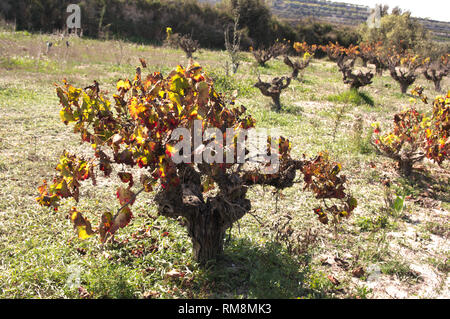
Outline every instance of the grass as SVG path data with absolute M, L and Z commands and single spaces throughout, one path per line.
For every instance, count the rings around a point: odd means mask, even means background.
M 393 228 L 395 226 L 389 220 L 387 216 L 380 215 L 373 218 L 368 217 L 364 216 L 359 217 L 356 221 L 356 225 L 360 228 L 361 231 L 377 231 L 381 229 Z
M 358 106 L 365 104 L 370 106 L 374 106 L 375 104 L 373 98 L 367 93 L 359 91 L 355 89 L 350 89 L 352 90 L 347 90 L 341 93 L 328 96 L 327 99 L 328 101 L 333 102 L 339 103 L 352 104 Z
M 384 263 L 381 266 L 381 272 L 384 274 L 390 275 L 394 275 L 395 276 L 401 280 L 419 280 L 420 278 L 417 273 L 411 270 L 409 266 L 405 263 L 394 259 Z
M 251 55 L 247 54 L 236 75 L 226 78 L 224 68 L 225 52 L 204 50 L 196 54 L 196 59 L 214 79 L 218 90 L 230 96 L 237 90 L 237 104 L 246 106 L 260 127 L 277 128 L 292 141 L 292 155 L 298 158 L 328 150 L 334 160 L 341 162 L 343 173 L 347 176 L 349 188 L 358 201 L 358 207 L 350 218 L 339 225 L 336 238 L 332 227 L 321 225 L 312 212 L 317 203 L 311 194 L 304 192 L 301 182 L 283 191 L 275 208 L 273 188 L 260 186 L 249 189 L 253 212 L 264 224 L 259 224 L 252 215 L 247 215 L 230 230 L 223 257 L 203 269 L 192 260 L 190 239 L 180 221 L 157 216 L 151 194 L 140 196 L 133 207 L 134 218 L 129 226 L 118 231 L 115 242 L 102 248 L 94 238 L 84 241 L 77 240 L 66 214 L 74 202 L 67 201 L 57 213 L 39 207 L 35 201 L 37 187 L 44 178 L 51 179 L 58 158 L 64 149 L 90 155 L 69 127 L 60 122 L 58 101 L 53 86 L 64 78 L 75 85 L 84 87 L 96 80 L 112 94 L 117 79 L 133 76 L 140 57 L 145 58 L 150 71 L 158 70 L 166 75 L 179 63 L 185 66 L 188 62 L 180 50 L 121 42 L 70 38 L 70 48 L 57 44 L 45 55 L 45 41 L 59 42 L 55 36 L 0 31 L 0 41 L 3 50 L 0 57 L 0 241 L 0 298 L 81 298 L 80 286 L 93 298 L 381 298 L 387 296 L 382 287 L 369 288 L 364 278 L 353 278 L 351 271 L 357 264 L 365 269 L 379 263 L 383 276 L 394 279 L 402 277 L 401 284 L 413 294 L 429 283 L 414 279 L 407 267 L 412 263 L 429 265 L 436 269 L 436 280 L 444 284 L 448 271 L 448 262 L 445 223 L 450 205 L 448 166 L 439 167 L 429 162 L 422 163 L 411 179 L 406 180 L 398 174 L 392 161 L 376 155 L 370 145 L 371 122 L 392 120 L 392 115 L 408 104 L 409 97 L 398 93 L 397 84 L 387 76 L 375 77 L 372 85 L 357 93 L 347 90 L 334 63 L 326 60 L 313 60 L 304 73 L 302 81 L 295 81 L 281 94 L 282 112 L 272 111 L 270 99 L 262 96 L 253 86 L 259 73 L 262 81 L 291 73 L 281 60 L 269 61 L 266 68 L 255 68 Z M 111 180 L 95 187 L 83 184 L 79 208 L 96 226 L 100 212 L 118 210 L 114 194 L 119 181 Z M 277 242 L 270 226 L 280 213 L 292 215 L 291 226 L 300 232 L 315 231 L 318 235 L 314 245 L 307 246 L 301 254 L 289 253 L 285 244 Z M 387 215 L 384 206 L 385 187 L 381 181 L 390 177 L 393 193 L 407 196 L 407 208 L 401 216 Z M 349 265 L 347 270 L 335 265 L 324 265 L 320 260 L 327 255 L 344 259 Z M 430 236 L 418 249 L 413 236 L 410 240 L 411 229 Z M 431 84 L 421 77 L 417 79 L 430 97 L 434 95 Z M 448 297 L 448 289 L 432 288 L 432 297 Z M 331 274 L 341 282 L 335 286 L 329 278 Z M 182 273 L 180 277 L 168 276 L 172 270 Z M 449 87 L 448 77 L 442 87 Z M 418 105 L 423 110 L 430 106 Z

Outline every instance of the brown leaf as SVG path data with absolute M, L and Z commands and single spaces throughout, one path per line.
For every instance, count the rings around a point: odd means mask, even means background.
M 337 265 L 345 270 L 347 270 L 349 266 L 349 263 L 346 261 L 338 257 L 335 257 L 334 260 L 337 264 Z
M 78 247 L 77 249 L 76 247 L 77 252 L 81 254 L 81 255 L 85 255 L 87 253 L 86 249 Z
M 126 226 L 130 221 L 132 217 L 132 213 L 129 207 L 125 206 L 120 212 L 113 220 L 111 226 L 109 230 L 110 233 L 113 234 L 120 228 L 122 228 Z
M 362 277 L 365 273 L 365 272 L 362 266 L 358 267 L 352 270 L 352 275 L 358 278 Z
M 146 62 L 143 58 L 139 58 L 141 64 L 143 68 L 146 68 L 147 66 Z
M 77 210 L 74 206 L 70 211 L 70 218 L 78 235 L 78 238 L 82 239 L 86 239 L 90 237 L 94 234 L 90 223 L 87 219 L 83 217 L 81 213 L 77 211 Z
M 116 194 L 117 194 L 117 198 L 118 198 L 121 205 L 124 205 L 128 203 L 131 205 L 133 204 L 135 199 L 135 195 L 134 192 L 127 188 L 121 187 L 119 187 Z
M 84 287 L 80 286 L 78 289 L 78 291 L 80 298 L 85 299 L 90 299 L 92 298 L 92 294 L 87 291 Z
M 175 278 L 184 277 L 185 273 L 177 270 L 176 269 L 172 269 L 172 270 L 166 273 L 166 278 Z
M 340 285 L 340 281 L 336 279 L 333 275 L 328 275 L 327 277 L 333 285 L 337 286 Z
M 158 292 L 154 291 L 148 291 L 143 294 L 143 298 L 146 299 L 158 298 L 161 295 Z
M 154 271 L 157 269 L 154 267 L 149 267 L 145 269 L 145 272 L 149 273 Z
M 134 185 L 133 176 L 131 173 L 127 172 L 120 171 L 122 172 L 118 172 L 118 175 L 120 179 L 123 183 L 129 183 L 129 188 Z
M 100 225 L 98 228 L 101 242 L 103 243 L 105 242 L 107 238 L 107 234 L 109 231 L 111 227 L 112 223 L 112 219 L 113 217 L 111 213 L 110 212 L 106 212 L 102 214 L 100 221 Z

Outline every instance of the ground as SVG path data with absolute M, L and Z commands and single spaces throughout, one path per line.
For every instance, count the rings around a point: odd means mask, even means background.
M 358 206 L 352 215 L 336 228 L 320 224 L 312 210 L 317 202 L 310 194 L 302 191 L 301 177 L 296 185 L 280 193 L 269 187 L 255 187 L 250 190 L 253 210 L 231 229 L 226 239 L 224 256 L 205 268 L 199 267 L 191 258 L 191 244 L 181 220 L 171 220 L 158 216 L 150 195 L 140 196 L 134 206 L 134 218 L 129 226 L 119 231 L 114 242 L 103 247 L 93 238 L 83 241 L 77 239 L 66 213 L 75 202 L 66 202 L 57 213 L 38 206 L 35 200 L 38 185 L 45 179 L 51 179 L 60 154 L 65 149 L 78 153 L 90 152 L 59 118 L 59 107 L 54 85 L 64 78 L 76 86 L 85 87 L 97 80 L 112 96 L 117 79 L 132 77 L 141 57 L 147 61 L 148 69 L 166 74 L 179 63 L 186 66 L 188 61 L 180 50 L 114 41 L 104 41 L 4 31 L 0 35 L 0 272 L 0 298 L 333 298 L 449 298 L 449 245 L 450 173 L 448 163 L 440 167 L 428 161 L 417 164 L 412 176 L 407 178 L 400 175 L 393 161 L 375 153 L 369 142 L 372 122 L 380 122 L 386 128 L 392 120 L 393 114 L 410 105 L 411 95 L 401 95 L 400 88 L 386 73 L 361 90 L 366 98 L 351 103 L 341 97 L 346 90 L 336 64 L 327 60 L 313 60 L 300 81 L 295 81 L 281 94 L 282 112 L 274 112 L 270 99 L 263 96 L 253 86 L 259 74 L 263 80 L 290 73 L 281 59 L 269 61 L 267 67 L 255 67 L 251 55 L 246 54 L 237 74 L 227 77 L 224 72 L 228 55 L 222 51 L 201 50 L 193 56 L 214 79 L 218 90 L 230 95 L 237 89 L 237 103 L 245 105 L 261 127 L 277 127 L 293 144 L 292 155 L 298 157 L 305 153 L 309 156 L 327 150 L 333 159 L 342 163 L 342 172 L 347 176 L 349 188 L 358 201 Z M 102 212 L 119 208 L 114 196 L 118 181 L 100 181 L 98 187 L 84 186 L 78 207 L 95 225 Z M 283 232 L 275 225 L 286 218 L 299 236 L 291 245 L 279 239 Z M 416 83 L 425 86 L 425 94 L 434 98 L 433 84 L 420 76 Z M 405 206 L 398 210 L 393 209 L 392 200 L 405 195 Z M 416 102 L 419 109 L 429 111 L 431 106 Z M 450 82 L 447 77 L 441 86 L 448 90 Z M 46 41 L 51 41 L 55 44 L 46 52 Z M 390 188 L 382 183 L 390 179 Z

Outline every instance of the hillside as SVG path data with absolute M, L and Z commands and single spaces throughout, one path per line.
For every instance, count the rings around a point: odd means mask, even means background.
M 367 6 L 350 4 L 319 0 L 273 0 L 271 7 L 274 14 L 282 18 L 295 22 L 305 18 L 313 17 L 318 20 L 321 20 L 333 23 L 348 25 L 357 25 L 365 22 L 373 9 Z M 435 39 L 444 40 L 450 40 L 450 23 L 427 19 L 417 18 L 425 27 L 431 31 Z
M 373 8 L 367 6 L 321 0 L 273 0 L 267 1 L 271 7 L 273 13 L 279 17 L 294 23 L 306 18 L 313 18 L 317 20 L 337 24 L 353 26 L 358 25 L 365 22 L 370 14 Z M 432 32 L 433 37 L 437 40 L 446 41 L 450 41 L 450 22 L 446 22 L 420 18 L 416 18 L 428 29 Z M 200 0 L 200 2 L 218 3 L 218 0 Z M 406 7 L 401 9 L 407 10 Z

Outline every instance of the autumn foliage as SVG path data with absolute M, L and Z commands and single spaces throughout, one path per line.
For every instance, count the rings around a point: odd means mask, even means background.
M 300 58 L 291 59 L 286 55 L 283 61 L 286 65 L 290 67 L 292 70 L 291 78 L 296 79 L 298 78 L 300 72 L 306 68 L 307 68 L 313 57 L 318 47 L 315 45 L 309 45 L 305 42 L 301 43 L 296 41 L 293 46 L 294 50 L 299 54 Z
M 77 88 L 66 82 L 55 87 L 61 106 L 60 117 L 64 123 L 72 126 L 83 142 L 91 146 L 94 157 L 80 156 L 64 151 L 56 168 L 56 175 L 51 182 L 44 181 L 38 189 L 39 193 L 37 200 L 40 204 L 57 210 L 62 200 L 73 199 L 74 203 L 80 202 L 80 188 L 89 180 L 94 186 L 100 177 L 118 177 L 122 185 L 116 189 L 117 207 L 106 212 L 100 212 L 95 227 L 75 205 L 68 214 L 80 239 L 85 239 L 97 235 L 102 244 L 111 239 L 118 230 L 130 223 L 133 217 L 131 208 L 138 195 L 145 192 L 154 194 L 154 202 L 160 215 L 175 218 L 184 217 L 187 230 L 192 240 L 194 258 L 202 264 L 222 252 L 225 230 L 251 210 L 251 203 L 246 195 L 248 187 L 259 184 L 271 185 L 279 190 L 293 185 L 297 170 L 303 174 L 303 188 L 312 192 L 320 202 L 314 211 L 322 223 L 328 223 L 330 216 L 335 222 L 350 215 L 356 206 L 356 201 L 345 189 L 346 177 L 340 174 L 341 165 L 330 160 L 326 152 L 310 158 L 293 159 L 290 155 L 291 144 L 286 138 L 280 137 L 275 142 L 276 148 L 269 147 L 269 153 L 278 152 L 279 168 L 276 172 L 265 173 L 266 164 L 257 163 L 248 167 L 238 163 L 194 161 L 191 154 L 182 154 L 191 157 L 187 162 L 175 162 L 173 157 L 176 153 L 175 144 L 185 137 L 171 140 L 173 131 L 177 128 L 193 129 L 196 120 L 200 120 L 202 133 L 209 128 L 219 129 L 226 141 L 226 128 L 236 129 L 236 135 L 227 137 L 234 141 L 239 138 L 239 129 L 251 129 L 256 123 L 243 106 L 226 105 L 221 94 L 215 91 L 212 81 L 198 64 L 192 63 L 186 68 L 179 66 L 165 77 L 157 71 L 143 76 L 141 68 L 137 68 L 134 78 L 121 80 L 117 84 L 117 91 L 110 100 L 97 82 L 83 89 Z M 236 142 L 224 150 L 224 157 L 231 154 L 233 158 L 237 157 Z M 201 141 L 205 147 L 215 140 Z M 141 61 L 143 68 L 146 61 Z
M 425 114 L 412 107 L 404 111 L 394 115 L 394 124 L 392 129 L 383 133 L 379 123 L 373 124 L 375 136 L 373 143 L 377 150 L 387 156 L 397 161 L 400 171 L 406 175 L 411 173 L 414 163 L 419 162 L 425 158 L 429 159 L 440 165 L 445 161 L 449 159 L 450 143 L 450 122 L 449 118 L 450 110 L 450 90 L 446 97 L 439 96 L 434 100 L 431 114 Z M 417 96 L 421 98 L 424 103 L 428 103 L 428 99 L 423 93 L 423 88 L 419 87 L 411 91 Z

